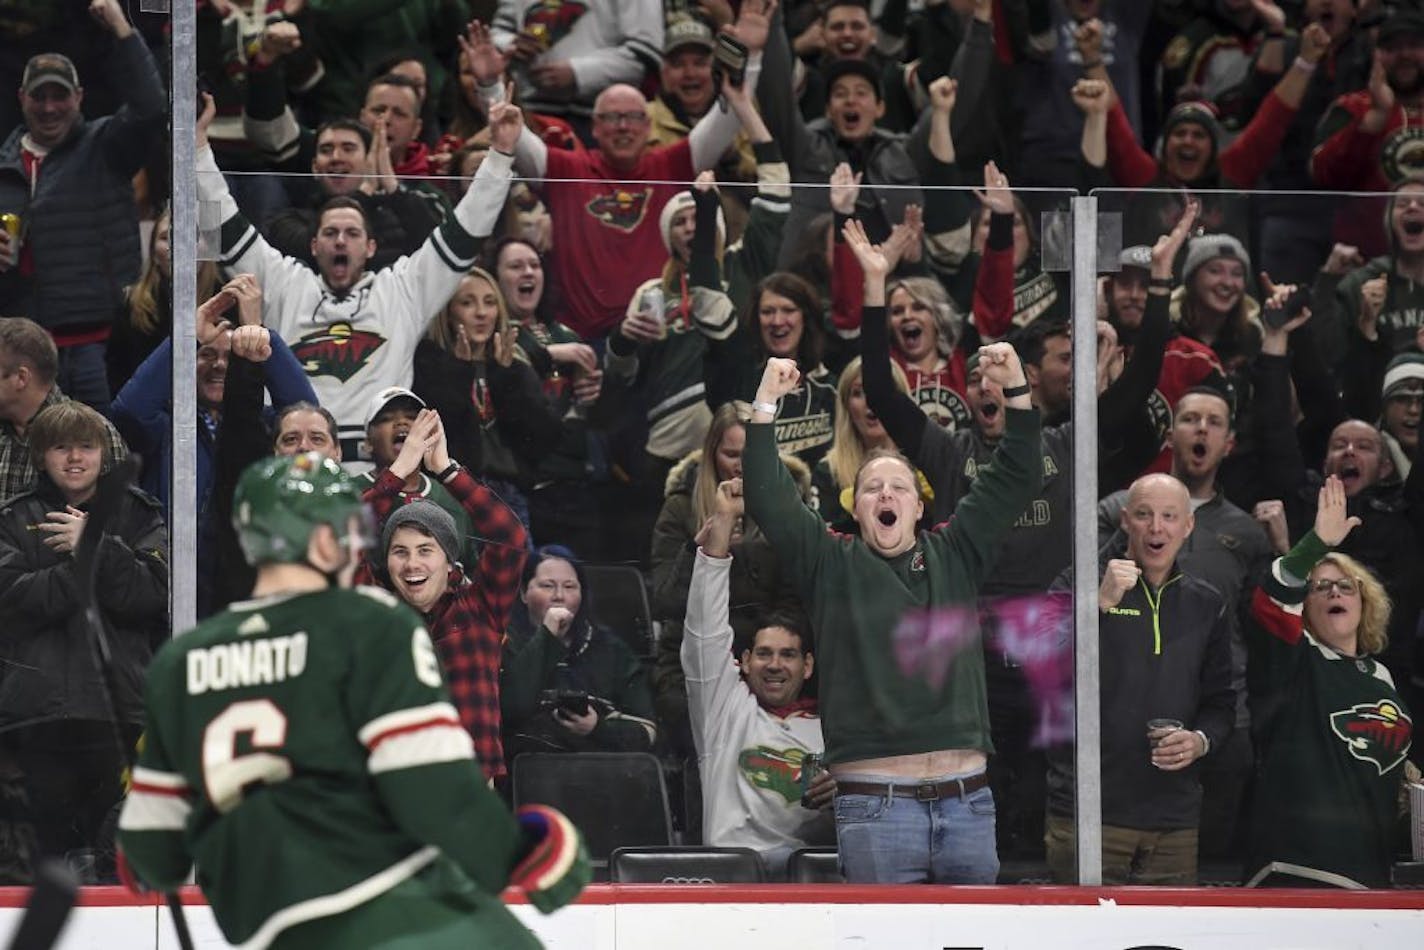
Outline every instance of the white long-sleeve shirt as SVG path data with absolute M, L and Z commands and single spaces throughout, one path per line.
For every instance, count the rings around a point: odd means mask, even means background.
M 414 351 L 433 317 L 443 308 L 476 258 L 483 239 L 491 233 L 505 202 L 512 170 L 512 158 L 491 149 L 451 216 L 413 253 L 382 269 L 363 273 L 346 293 L 336 294 L 312 267 L 278 252 L 238 210 L 209 147 L 196 152 L 200 223 L 221 226 L 219 261 L 226 273 L 253 273 L 263 290 L 263 321 L 286 340 L 308 374 L 321 405 L 336 416 L 346 461 L 357 459 L 356 448 L 365 437 L 364 418 L 370 397 L 384 387 L 412 385 Z
M 815 713 L 797 712 L 782 718 L 763 708 L 742 678 L 732 660 L 733 633 L 728 614 L 729 578 L 733 558 L 713 558 L 697 551 L 686 612 L 681 656 L 689 698 L 689 710 L 703 788 L 703 838 L 710 845 L 750 847 L 762 852 L 803 846 L 818 813 L 801 807 L 800 775 L 802 758 L 807 752 L 822 753 L 824 749 L 820 718 Z

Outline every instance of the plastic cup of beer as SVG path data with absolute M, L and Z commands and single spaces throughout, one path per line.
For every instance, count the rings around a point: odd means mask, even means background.
M 1154 749 L 1169 735 L 1184 728 L 1184 723 L 1180 720 L 1169 718 L 1152 718 L 1147 721 L 1147 734 L 1150 749 Z

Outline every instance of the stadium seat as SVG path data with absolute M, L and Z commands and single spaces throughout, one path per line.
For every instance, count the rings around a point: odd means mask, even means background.
M 622 847 L 614 850 L 610 860 L 610 880 L 615 883 L 733 884 L 763 883 L 766 877 L 764 866 L 756 850 L 740 847 L 696 847 L 675 846 L 658 848 L 638 847 Z
M 566 814 L 582 832 L 596 868 L 606 868 L 611 852 L 622 846 L 665 846 L 672 843 L 672 826 L 667 790 L 658 760 L 649 753 L 526 753 L 515 757 L 512 770 L 512 793 L 515 806 L 536 802 L 551 805 Z
M 633 566 L 621 564 L 585 564 L 584 570 L 590 589 L 591 610 L 593 619 L 596 623 L 618 634 L 640 658 L 651 658 L 655 643 L 655 630 L 648 593 L 642 572 Z
M 832 848 L 801 848 L 792 852 L 788 860 L 786 876 L 789 883 L 808 884 L 820 884 L 845 883 L 839 865 L 838 852 Z

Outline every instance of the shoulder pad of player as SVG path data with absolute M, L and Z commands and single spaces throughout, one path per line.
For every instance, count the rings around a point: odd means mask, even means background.
M 515 812 L 521 828 L 535 841 L 532 849 L 518 862 L 511 875 L 510 885 L 524 891 L 533 905 L 543 913 L 548 914 L 574 900 L 591 878 L 591 865 L 580 834 L 572 822 L 556 809 L 543 805 L 524 805 Z
M 357 593 L 392 609 L 397 607 L 402 603 L 392 593 L 377 587 L 366 585 L 358 585 L 352 588 Z

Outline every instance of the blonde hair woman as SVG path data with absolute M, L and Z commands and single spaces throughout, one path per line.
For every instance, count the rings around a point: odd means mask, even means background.
M 832 444 L 826 455 L 817 465 L 812 475 L 817 510 L 831 528 L 846 533 L 856 533 L 852 510 L 855 480 L 868 455 L 875 449 L 898 450 L 893 441 L 867 403 L 862 383 L 861 357 L 856 357 L 842 370 L 837 387 L 837 409 L 834 420 Z M 910 392 L 906 376 L 898 365 L 892 364 L 892 375 L 897 389 L 904 394 Z M 921 495 L 928 497 L 928 486 L 920 476 Z
M 515 343 L 517 328 L 511 324 L 497 280 L 482 268 L 472 268 L 430 325 L 414 356 L 413 392 L 440 414 L 449 442 L 451 455 L 478 474 L 528 525 L 528 507 L 523 492 L 529 484 L 533 464 L 559 441 L 562 423 L 543 394 L 540 381 Z
M 1410 765 L 1405 761 L 1412 743 L 1412 717 L 1388 669 L 1375 657 L 1384 649 L 1392 604 L 1382 584 L 1358 560 L 1334 550 L 1361 521 L 1347 512 L 1344 484 L 1332 474 L 1320 490 L 1315 525 L 1273 568 L 1252 601 L 1254 628 L 1248 635 L 1250 683 L 1256 704 L 1253 716 L 1259 757 L 1247 868 L 1254 882 L 1298 887 L 1302 880 L 1343 887 L 1390 887 L 1398 797 Z

